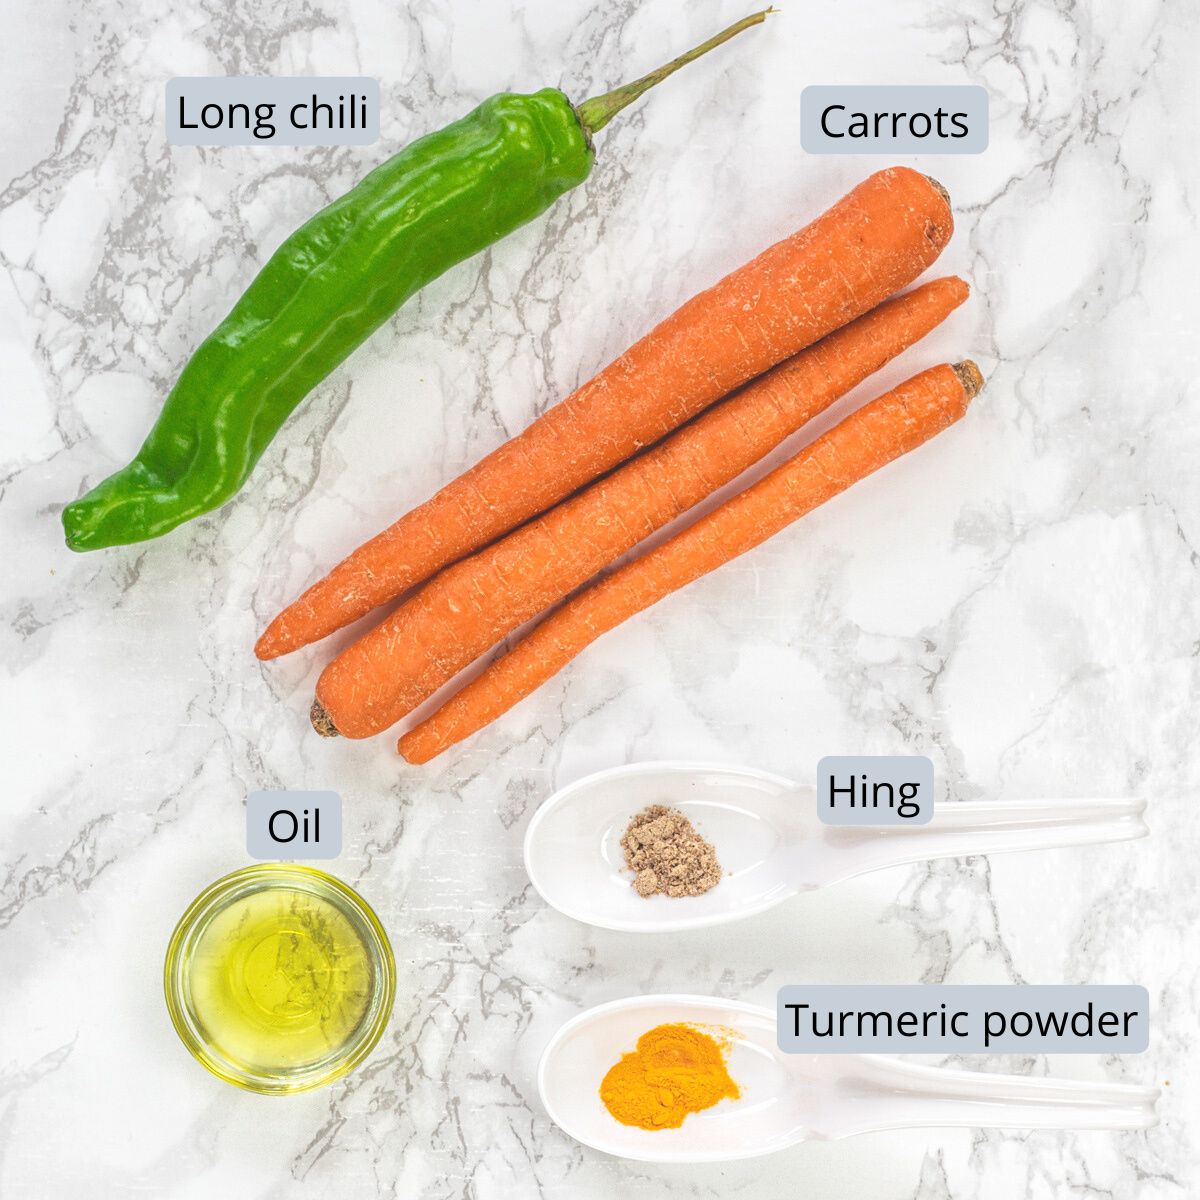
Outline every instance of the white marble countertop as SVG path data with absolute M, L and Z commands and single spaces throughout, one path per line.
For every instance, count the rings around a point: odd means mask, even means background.
M 739 1197 L 1170 1200 L 1190 1194 L 1198 1171 L 1196 837 L 1198 560 L 1196 203 L 1195 13 L 1176 3 L 785 3 L 781 15 L 670 83 L 602 135 L 595 175 L 540 220 L 427 288 L 307 400 L 233 504 L 157 543 L 74 557 L 61 544 L 60 507 L 133 453 L 184 359 L 286 233 L 388 152 L 497 91 L 560 84 L 579 99 L 634 75 L 744 13 L 735 0 L 452 4 L 343 0 L 165 7 L 119 0 L 12 0 L 0 76 L 0 439 L 6 792 L 0 835 L 0 1197 L 65 1197 Z M 938 267 L 970 278 L 974 299 L 882 380 L 969 353 L 990 378 L 964 423 L 746 557 L 607 637 L 493 729 L 423 770 L 404 766 L 392 740 L 321 742 L 306 713 L 325 647 L 261 666 L 250 652 L 257 630 L 302 585 L 600 367 L 679 302 L 804 222 L 882 161 L 807 157 L 799 147 L 799 92 L 806 82 L 978 82 L 991 90 L 992 146 L 983 156 L 911 160 L 953 193 L 960 228 Z M 588 1004 L 645 991 L 698 991 L 770 1004 L 779 984 L 799 982 L 1140 982 L 1152 994 L 1152 1049 L 1138 1058 L 976 1059 L 978 1068 L 1162 1084 L 1161 1126 L 1145 1134 L 908 1131 L 798 1147 L 770 1159 L 686 1170 L 626 1164 L 583 1149 L 548 1123 L 532 1082 L 538 1052 L 556 1025 Z M 788 905 L 743 925 L 643 941 L 580 927 L 543 907 L 520 865 L 521 834 L 542 797 L 584 772 L 627 761 L 675 756 L 746 763 L 809 779 L 823 752 L 927 752 L 953 797 L 1146 794 L 1154 836 L 1141 843 L 891 870 Z M 401 978 L 393 1022 L 367 1068 L 328 1090 L 283 1101 L 242 1094 L 210 1078 L 176 1042 L 160 996 L 161 956 L 174 921 L 200 887 L 245 862 L 242 801 L 259 787 L 336 787 L 346 799 L 346 850 L 333 867 L 375 904 L 395 943 Z M 161 124 L 165 79 L 206 73 L 376 75 L 383 86 L 382 142 L 366 149 L 168 149 Z

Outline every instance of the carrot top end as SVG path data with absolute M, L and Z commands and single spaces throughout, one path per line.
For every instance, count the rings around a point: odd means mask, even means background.
M 965 360 L 952 366 L 952 369 L 962 385 L 968 399 L 972 399 L 980 392 L 984 385 L 984 378 L 978 366 L 971 360 Z
M 314 700 L 310 710 L 310 721 L 315 731 L 323 737 L 334 737 L 341 736 L 331 716 L 319 700 Z
M 945 186 L 936 179 L 931 176 L 925 175 L 926 179 L 949 207 L 951 204 L 951 198 L 949 193 Z

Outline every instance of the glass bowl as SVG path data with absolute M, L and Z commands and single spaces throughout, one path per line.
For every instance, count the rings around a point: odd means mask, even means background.
M 194 1057 L 218 1078 L 258 1094 L 285 1095 L 323 1086 L 348 1073 L 365 1060 L 377 1044 L 390 1017 L 395 991 L 395 964 L 389 941 L 376 915 L 357 892 L 324 871 L 294 864 L 264 863 L 237 870 L 211 884 L 187 908 L 170 939 L 164 969 L 166 1003 L 177 1034 Z

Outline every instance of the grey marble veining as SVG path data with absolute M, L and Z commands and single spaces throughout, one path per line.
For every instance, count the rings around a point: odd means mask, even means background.
M 674 81 L 602 134 L 594 176 L 540 220 L 427 288 L 306 401 L 233 504 L 155 544 L 73 557 L 60 541 L 60 507 L 134 452 L 182 362 L 287 232 L 395 147 L 501 89 L 561 85 L 579 99 L 638 73 L 743 14 L 734 3 L 390 3 L 356 0 L 167 7 L 124 0 L 13 0 L 0 82 L 0 529 L 7 803 L 0 819 L 0 1183 L 2 1197 L 646 1197 L 1172 1200 L 1192 1194 L 1197 1167 L 1196 755 L 1198 506 L 1196 12 L 1185 2 L 796 4 Z M 320 742 L 306 721 L 313 682 L 329 646 L 260 666 L 250 648 L 264 621 L 330 564 L 582 381 L 683 300 L 832 202 L 881 160 L 807 157 L 799 150 L 799 92 L 806 82 L 982 82 L 992 94 L 992 146 L 979 158 L 912 159 L 951 189 L 960 226 L 938 267 L 970 278 L 973 300 L 850 403 L 932 362 L 975 356 L 990 382 L 963 423 L 764 546 L 606 638 L 493 729 L 423 770 L 404 767 L 392 741 Z M 646 990 L 698 991 L 768 1003 L 782 982 L 1136 982 L 1150 988 L 1152 1049 L 1134 1059 L 971 1060 L 977 1068 L 1161 1083 L 1161 1126 L 1142 1135 L 910 1131 L 800 1147 L 767 1160 L 693 1169 L 630 1165 L 585 1151 L 549 1124 L 533 1087 L 538 1052 L 559 1023 L 586 1005 Z M 1144 843 L 895 869 L 791 904 L 743 925 L 645 941 L 584 928 L 543 908 L 519 861 L 524 825 L 550 790 L 594 768 L 671 756 L 749 763 L 807 779 L 823 752 L 928 752 L 955 797 L 1146 793 L 1154 836 Z M 175 919 L 200 887 L 244 862 L 242 800 L 250 789 L 334 786 L 346 798 L 346 851 L 334 867 L 375 905 L 392 935 L 401 974 L 394 1021 L 368 1065 L 330 1090 L 280 1102 L 241 1094 L 209 1078 L 176 1042 L 160 997 L 161 956 Z M 382 142 L 370 148 L 171 150 L 160 108 L 167 77 L 201 73 L 368 74 L 383 84 Z

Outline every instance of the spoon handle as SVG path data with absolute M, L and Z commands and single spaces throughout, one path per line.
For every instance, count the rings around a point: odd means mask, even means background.
M 1123 1084 L 1046 1079 L 934 1068 L 877 1056 L 842 1056 L 840 1072 L 831 1083 L 834 1104 L 830 1111 L 830 1135 L 835 1137 L 872 1131 L 923 1126 L 1047 1129 L 1144 1129 L 1156 1124 L 1157 1088 Z
M 929 860 L 1120 841 L 1144 837 L 1148 831 L 1142 816 L 1146 802 L 1141 799 L 1041 799 L 1037 800 L 956 802 L 937 806 L 930 824 L 898 826 L 824 826 L 822 848 L 831 853 L 827 869 L 835 880 L 891 866 Z

